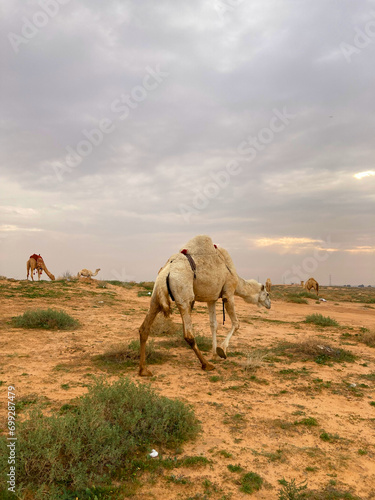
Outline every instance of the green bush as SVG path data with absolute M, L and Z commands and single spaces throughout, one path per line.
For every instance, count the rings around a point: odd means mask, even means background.
M 299 421 L 295 421 L 294 424 L 295 425 L 315 426 L 316 426 L 319 424 L 315 418 L 311 417 L 307 417 L 305 418 L 304 418 Z
M 287 297 L 287 302 L 299 303 L 308 304 L 308 301 L 299 294 L 289 294 Z
M 251 494 L 255 491 L 259 491 L 262 486 L 263 482 L 263 478 L 256 473 L 252 472 L 250 472 L 243 475 L 240 481 L 241 482 L 241 486 L 240 491 L 245 492 L 243 493 Z
M 328 326 L 339 326 L 338 322 L 330 317 L 326 317 L 321 314 L 314 313 L 316 314 L 307 315 L 305 321 L 307 323 L 312 323 L 316 325 L 325 327 Z
M 279 491 L 279 495 L 278 500 L 301 500 L 307 498 L 305 490 L 307 489 L 306 481 L 298 485 L 294 478 L 289 482 L 283 478 L 284 479 L 278 481 L 283 486 Z
M 13 325 L 17 327 L 33 329 L 33 328 L 44 329 L 55 329 L 66 330 L 73 329 L 79 326 L 79 322 L 63 311 L 55 310 L 50 308 L 45 310 L 39 309 L 26 311 L 23 315 L 12 318 Z
M 33 498 L 60 498 L 64 490 L 82 490 L 92 485 L 101 486 L 108 484 L 115 475 L 121 469 L 122 478 L 130 478 L 132 474 L 132 462 L 137 454 L 143 453 L 156 446 L 175 446 L 188 439 L 195 437 L 200 428 L 192 410 L 181 402 L 156 395 L 149 385 L 136 384 L 125 378 L 110 385 L 100 380 L 96 381 L 87 394 L 81 398 L 74 410 L 57 415 L 45 416 L 38 410 L 29 413 L 29 419 L 18 422 L 17 461 L 16 477 L 19 495 L 29 492 L 34 494 Z M 7 442 L 5 437 L 0 436 L 0 473 L 4 474 L 7 469 Z

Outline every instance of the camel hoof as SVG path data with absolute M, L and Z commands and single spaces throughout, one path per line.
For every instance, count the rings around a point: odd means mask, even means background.
M 149 377 L 153 376 L 152 372 L 150 371 L 146 368 L 143 368 L 139 370 L 139 376 L 145 377 Z
M 212 364 L 208 362 L 204 365 L 202 365 L 202 369 L 205 371 L 210 371 L 215 370 L 215 366 Z
M 226 359 L 227 357 L 226 353 L 225 352 L 221 347 L 217 347 L 216 352 L 221 358 Z

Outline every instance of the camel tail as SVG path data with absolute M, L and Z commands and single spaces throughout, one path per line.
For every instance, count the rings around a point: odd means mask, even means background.
M 158 280 L 158 283 L 156 285 L 156 297 L 161 311 L 166 318 L 170 316 L 171 312 L 170 288 L 169 283 L 169 274 L 163 284 L 163 280 Z
M 319 285 L 317 282 L 316 286 L 317 284 L 317 295 L 319 295 Z

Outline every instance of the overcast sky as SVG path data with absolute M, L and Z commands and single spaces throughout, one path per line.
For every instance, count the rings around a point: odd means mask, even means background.
M 0 199 L 0 275 L 25 279 L 27 258 L 34 252 L 42 254 L 49 270 L 57 276 L 67 271 L 75 275 L 81 268 L 101 268 L 98 279 L 153 280 L 162 264 L 192 236 L 205 233 L 231 253 L 239 274 L 246 278 L 271 279 L 273 283 L 294 282 L 313 276 L 322 284 L 338 284 L 375 284 L 375 96 L 375 2 L 346 0 L 195 0 L 183 1 L 65 0 L 2 0 L 2 119 L 2 149 Z

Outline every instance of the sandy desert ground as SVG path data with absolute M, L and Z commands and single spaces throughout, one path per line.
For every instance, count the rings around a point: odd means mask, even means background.
M 64 404 L 85 393 L 93 375 L 101 375 L 112 381 L 125 375 L 133 380 L 150 383 L 158 393 L 191 404 L 202 425 L 202 432 L 196 441 L 185 444 L 180 452 L 185 456 L 205 456 L 211 463 L 205 467 L 178 469 L 172 482 L 168 470 L 156 476 L 143 474 L 138 492 L 131 498 L 172 500 L 179 499 L 242 499 L 251 497 L 239 490 L 239 474 L 228 469 L 228 465 L 240 465 L 245 472 L 254 471 L 264 479 L 262 488 L 250 496 L 255 499 L 273 500 L 279 497 L 280 479 L 306 481 L 309 489 L 322 495 L 316 498 L 354 498 L 368 500 L 375 498 L 375 348 L 370 344 L 375 325 L 375 289 L 321 289 L 320 295 L 326 302 L 308 298 L 307 304 L 288 302 L 288 294 L 303 290 L 279 285 L 271 290 L 272 307 L 269 311 L 246 304 L 238 297 L 235 302 L 242 328 L 231 340 L 228 359 L 215 361 L 216 371 L 203 372 L 193 352 L 180 339 L 181 333 L 166 334 L 160 320 L 152 338 L 155 348 L 169 356 L 166 362 L 150 366 L 154 376 L 150 379 L 138 378 L 137 366 L 113 366 L 96 357 L 138 340 L 138 329 L 149 306 L 148 288 L 139 285 L 125 286 L 97 280 L 42 282 L 38 283 L 1 279 L 0 284 L 1 310 L 0 315 L 1 379 L 4 399 L 5 389 L 10 383 L 16 387 L 18 401 L 23 403 L 20 418 L 35 401 L 48 402 L 47 412 L 57 411 Z M 61 308 L 78 320 L 82 326 L 72 331 L 30 330 L 12 327 L 11 318 L 33 308 Z M 205 304 L 197 304 L 192 314 L 196 335 L 210 339 L 209 320 Z M 340 326 L 322 327 L 304 322 L 306 315 L 318 313 L 336 320 Z M 221 304 L 217 305 L 220 341 L 229 327 L 229 317 L 222 326 Z M 175 313 L 165 329 L 181 331 L 179 315 Z M 347 352 L 354 355 L 355 359 L 334 357 L 329 354 Z M 5 420 L 4 404 L 2 405 L 1 428 Z

